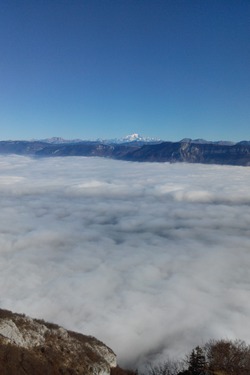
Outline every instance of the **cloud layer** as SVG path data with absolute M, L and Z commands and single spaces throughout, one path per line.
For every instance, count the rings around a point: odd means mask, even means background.
M 0 255 L 0 307 L 55 322 L 70 329 L 93 335 L 105 342 L 117 353 L 119 363 L 128 366 L 137 366 L 148 360 L 163 360 L 165 355 L 176 356 L 183 355 L 194 346 L 211 338 L 241 338 L 250 343 L 250 332 L 245 328 L 249 325 L 250 307 L 250 173 L 249 168 L 240 167 L 175 164 L 130 163 L 104 159 L 76 157 L 62 158 L 34 159 L 16 156 L 0 157 Z

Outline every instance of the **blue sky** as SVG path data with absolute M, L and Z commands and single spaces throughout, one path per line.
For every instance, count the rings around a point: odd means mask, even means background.
M 172 140 L 178 140 L 185 137 L 196 138 L 234 140 L 250 139 L 250 0 L 74 0 L 11 0 L 2 0 L 0 10 L 0 139 L 25 139 L 57 136 L 90 139 L 100 137 L 113 138 L 136 132 L 143 135 Z

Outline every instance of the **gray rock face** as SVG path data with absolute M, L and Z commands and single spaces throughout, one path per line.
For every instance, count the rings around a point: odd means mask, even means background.
M 12 319 L 0 319 L 0 336 L 2 336 L 2 341 L 8 343 L 20 346 L 26 348 L 31 348 L 35 346 L 43 345 L 45 342 L 45 335 L 49 330 L 43 325 L 36 322 L 29 318 L 20 318 L 18 323 L 25 323 L 26 328 L 24 327 L 20 330 Z
M 4 310 L 0 310 L 0 371 L 1 375 L 24 374 L 29 375 L 34 374 L 38 375 L 43 374 L 70 374 L 99 375 L 109 375 L 112 368 L 116 367 L 116 357 L 113 351 L 104 344 L 93 337 L 65 330 L 65 329 L 56 325 L 17 314 Z
M 203 144 L 187 142 L 178 142 L 174 143 L 170 142 L 164 142 L 156 145 L 145 145 L 138 149 L 128 152 L 123 158 L 124 160 L 146 162 L 170 162 L 172 163 L 177 162 L 198 163 L 209 164 L 232 165 L 250 166 L 250 146 L 238 144 L 232 145 L 208 144 Z

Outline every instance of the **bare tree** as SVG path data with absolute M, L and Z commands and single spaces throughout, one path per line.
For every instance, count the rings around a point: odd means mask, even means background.
M 164 362 L 159 363 L 158 365 L 154 365 L 150 364 L 148 365 L 144 374 L 142 375 L 177 375 L 183 370 L 184 366 L 182 361 L 178 361 L 167 358 Z
M 250 375 L 250 348 L 244 341 L 238 340 L 233 341 L 227 340 L 219 340 L 217 341 L 211 341 L 206 344 L 204 348 L 209 365 L 209 369 L 213 372 L 219 371 L 223 372 L 227 375 Z
M 202 347 L 197 346 L 184 361 L 174 361 L 169 359 L 157 365 L 148 365 L 146 371 L 142 375 L 250 375 L 250 345 L 247 345 L 244 341 L 240 340 L 230 341 L 232 340 L 211 340 Z

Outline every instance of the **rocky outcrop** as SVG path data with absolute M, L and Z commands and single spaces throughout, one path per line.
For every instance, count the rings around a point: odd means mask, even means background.
M 140 149 L 132 150 L 125 155 L 123 159 L 131 161 L 150 162 L 170 162 L 172 163 L 177 162 L 198 163 L 209 164 L 232 165 L 250 166 L 250 145 L 240 144 L 231 145 L 211 144 L 201 144 L 189 142 L 164 142 L 156 145 L 143 145 Z
M 0 374 L 3 375 L 62 375 L 109 375 L 112 368 L 116 368 L 116 357 L 113 351 L 100 341 L 93 337 L 70 331 L 51 323 L 47 323 L 41 320 L 32 319 L 23 315 L 18 314 L 14 314 L 6 310 L 0 310 Z

